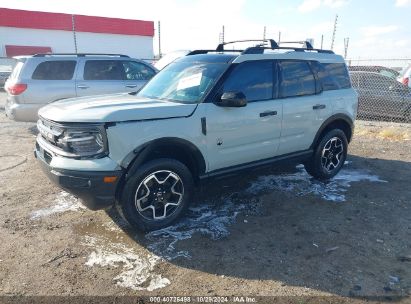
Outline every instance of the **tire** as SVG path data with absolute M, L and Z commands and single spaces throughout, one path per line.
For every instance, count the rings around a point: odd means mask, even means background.
M 312 176 L 320 180 L 326 180 L 335 176 L 341 169 L 346 159 L 347 154 L 348 142 L 345 133 L 339 129 L 333 129 L 325 133 L 314 149 L 313 156 L 304 165 L 307 172 Z
M 119 210 L 122 215 L 132 227 L 142 231 L 148 231 L 160 229 L 168 226 L 174 222 L 187 210 L 190 200 L 190 196 L 193 190 L 194 186 L 192 174 L 186 166 L 180 162 L 172 159 L 163 158 L 150 161 L 142 165 L 133 175 L 128 177 L 120 199 Z

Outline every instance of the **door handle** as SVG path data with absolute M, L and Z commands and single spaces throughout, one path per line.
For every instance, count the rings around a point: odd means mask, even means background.
M 273 116 L 277 115 L 277 111 L 266 111 L 261 113 L 258 115 L 261 117 Z
M 324 109 L 326 108 L 326 105 L 322 104 L 318 104 L 313 106 L 313 110 Z
M 78 85 L 77 87 L 81 89 L 87 89 L 90 87 L 86 85 Z
M 138 86 L 135 84 L 129 84 L 125 86 L 128 88 L 135 88 Z

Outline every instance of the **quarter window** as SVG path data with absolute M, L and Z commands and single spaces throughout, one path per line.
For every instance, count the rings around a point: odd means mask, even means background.
M 325 63 L 313 62 L 313 69 L 317 72 L 319 79 L 322 84 L 324 91 L 330 90 L 334 90 L 343 89 L 351 87 L 349 74 L 347 69 L 344 63 Z
M 316 93 L 316 85 L 314 76 L 307 61 L 283 61 L 280 62 L 281 72 L 280 97 L 294 97 L 298 96 L 311 95 Z
M 84 80 L 124 80 L 124 71 L 119 61 L 111 60 L 89 60 L 85 62 L 84 75 Z
M 248 102 L 266 100 L 273 98 L 273 61 L 251 61 L 249 62 L 245 62 L 238 65 L 234 68 L 223 85 L 223 92 L 239 91 L 244 93 Z
M 76 61 L 47 61 L 39 64 L 36 68 L 32 75 L 32 79 L 41 80 L 69 80 L 73 78 L 73 76 L 76 64 Z

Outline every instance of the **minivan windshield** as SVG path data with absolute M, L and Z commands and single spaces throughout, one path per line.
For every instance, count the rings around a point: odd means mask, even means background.
M 213 86 L 227 67 L 227 63 L 215 63 L 178 61 L 171 64 L 158 73 L 137 95 L 138 97 L 145 98 L 151 98 L 171 101 L 175 102 L 192 104 L 200 102 L 205 95 Z

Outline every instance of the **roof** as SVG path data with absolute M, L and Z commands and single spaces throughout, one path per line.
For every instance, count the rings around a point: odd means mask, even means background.
M 154 37 L 154 21 L 133 20 L 129 19 L 113 18 L 79 15 L 75 15 L 59 13 L 54 13 L 0 8 L 0 27 L 6 27 L 23 28 L 36 29 L 55 30 L 72 31 L 72 16 L 74 16 L 75 24 L 75 28 L 77 32 L 103 33 L 114 34 L 148 36 Z

